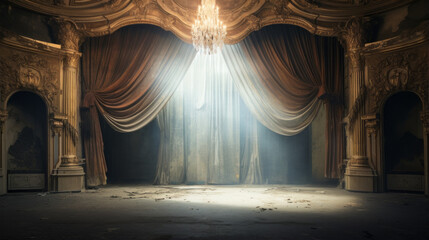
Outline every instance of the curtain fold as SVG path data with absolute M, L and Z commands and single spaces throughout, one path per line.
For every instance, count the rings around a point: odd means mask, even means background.
M 261 166 L 261 161 L 259 151 L 259 142 L 258 125 L 257 121 L 249 111 L 245 107 L 243 102 L 241 105 L 240 119 L 241 129 L 241 135 L 240 142 L 241 140 L 240 163 L 240 183 L 245 184 L 263 184 L 263 178 Z
M 322 99 L 326 104 L 326 132 L 325 137 L 326 141 L 325 148 L 325 178 L 342 178 L 342 166 L 344 146 L 343 131 L 344 131 L 342 122 L 344 111 L 344 88 L 344 82 L 343 78 L 344 74 L 343 70 L 344 64 L 344 53 L 337 40 L 333 38 L 326 38 L 323 42 L 322 55 L 323 59 L 321 61 L 323 64 L 324 74 L 327 79 L 324 86 L 325 93 L 318 98 Z
M 326 160 L 326 176 L 332 178 L 338 177 L 337 166 L 342 160 L 341 126 L 342 114 L 342 58 L 338 54 L 342 51 L 338 42 L 331 38 L 317 37 L 298 27 L 283 25 L 272 25 L 251 34 L 241 42 L 235 45 L 225 46 L 222 52 L 241 97 L 246 105 L 259 122 L 276 133 L 288 136 L 294 135 L 305 129 L 314 119 L 321 104 L 318 97 L 325 96 L 331 96 L 327 100 L 329 125 L 326 130 L 326 147 L 327 151 Z M 329 91 L 328 95 L 325 91 Z
M 184 124 L 183 105 L 183 81 L 165 106 L 158 114 L 157 119 L 160 130 L 160 142 L 157 166 L 156 175 L 154 182 L 154 184 L 179 184 L 184 182 L 186 174 L 185 169 L 186 169 L 185 160 Z
M 83 53 L 82 64 L 84 96 L 82 107 L 87 109 L 84 121 L 85 134 L 84 139 L 84 146 L 88 169 L 87 180 L 88 185 L 95 186 L 106 183 L 106 173 L 107 169 L 104 157 L 102 133 L 100 129 L 97 109 L 111 127 L 120 132 L 131 132 L 144 126 L 153 119 L 168 101 L 176 89 L 191 63 L 195 55 L 192 45 L 184 43 L 171 34 L 157 27 L 146 25 L 123 28 L 108 36 L 88 39 L 82 47 Z
M 158 116 L 161 132 L 161 142 L 157 174 L 155 184 L 175 184 L 179 183 L 196 184 L 239 184 L 240 166 L 240 106 L 239 97 L 227 68 L 224 63 L 221 55 L 215 55 L 207 56 L 198 54 L 195 58 L 194 62 L 183 80 L 181 85 Z

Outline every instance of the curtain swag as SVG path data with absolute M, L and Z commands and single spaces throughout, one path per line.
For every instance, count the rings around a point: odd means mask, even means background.
M 130 132 L 141 128 L 154 119 L 171 97 L 191 63 L 195 55 L 192 45 L 182 42 L 172 34 L 154 26 L 145 25 L 143 26 L 133 26 L 121 29 L 109 36 L 89 39 L 83 46 L 83 57 L 82 61 L 84 98 L 82 106 L 87 109 L 83 114 L 84 122 L 84 145 L 87 162 L 87 177 L 88 185 L 94 186 L 106 183 L 106 174 L 107 169 L 104 157 L 103 140 L 98 115 L 99 111 L 111 127 L 120 132 Z
M 342 161 L 343 154 L 342 139 L 342 127 L 341 123 L 343 112 L 343 54 L 342 49 L 337 40 L 333 38 L 314 36 L 305 30 L 298 27 L 287 25 L 271 25 L 251 34 L 240 43 L 224 47 L 223 54 L 241 97 L 246 105 L 259 122 L 276 133 L 289 136 L 297 134 L 307 127 L 315 117 L 322 102 L 318 99 L 324 97 L 327 111 L 325 177 L 330 178 L 339 178 L 339 165 Z

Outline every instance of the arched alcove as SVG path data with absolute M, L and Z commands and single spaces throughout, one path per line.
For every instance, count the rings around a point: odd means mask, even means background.
M 422 103 L 420 99 L 415 93 L 404 91 L 393 95 L 386 101 L 383 112 L 384 134 L 384 169 L 387 190 L 412 191 L 424 191 L 424 147 L 422 123 L 420 119 L 420 113 L 422 110 Z
M 8 191 L 35 190 L 47 190 L 47 166 L 48 162 L 47 155 L 47 110 L 45 102 L 37 95 L 31 92 L 22 91 L 16 93 L 11 96 L 7 104 L 8 117 L 6 121 L 6 134 L 5 151 L 7 166 L 7 175 L 8 182 L 7 187 Z

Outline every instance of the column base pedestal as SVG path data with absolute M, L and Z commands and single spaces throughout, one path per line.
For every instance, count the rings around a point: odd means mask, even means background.
M 83 168 L 78 165 L 76 166 L 62 166 L 55 170 L 52 175 L 53 179 L 53 192 L 80 192 L 84 189 L 85 185 L 84 180 L 84 176 L 85 174 Z
M 345 178 L 345 189 L 349 191 L 370 192 L 377 192 L 377 175 L 370 166 L 359 165 L 355 166 L 350 164 L 346 167 Z

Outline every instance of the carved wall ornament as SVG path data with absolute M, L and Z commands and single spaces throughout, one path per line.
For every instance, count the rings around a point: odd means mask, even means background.
M 19 70 L 19 77 L 20 83 L 26 88 L 35 88 L 35 89 L 39 88 L 39 86 L 41 82 L 41 75 L 39 71 L 31 67 L 21 66 Z
M 287 0 L 284 1 L 280 0 L 270 0 L 270 1 L 273 5 L 273 12 L 281 18 L 283 19 L 287 18 L 292 14 L 292 10 L 288 7 L 289 1 Z
M 131 11 L 131 15 L 140 15 L 144 16 L 148 14 L 147 13 L 148 9 L 153 8 L 155 4 L 156 6 L 156 1 L 154 0 L 135 0 L 133 1 L 136 7 Z
M 388 82 L 390 85 L 391 86 L 398 87 L 402 86 L 403 88 L 406 84 L 408 79 L 408 69 L 401 67 L 397 67 L 399 68 L 394 68 L 389 70 L 387 74 Z
M 167 17 L 162 20 L 161 27 L 165 30 L 172 30 L 170 29 L 174 28 L 174 23 L 175 25 L 176 19 L 174 17 L 170 16 Z
M 401 53 L 394 53 L 377 57 L 368 66 L 369 75 L 368 80 L 368 85 L 371 94 L 369 94 L 370 102 L 370 111 L 374 113 L 381 111 L 381 107 L 384 101 L 391 95 L 399 91 L 413 91 L 421 97 L 423 102 L 427 102 L 428 86 L 428 82 L 427 75 L 429 67 L 427 53 L 415 50 L 413 51 L 405 51 Z
M 0 75 L 2 76 L 0 79 L 0 89 L 1 101 L 4 102 L 8 96 L 14 92 L 24 89 L 32 90 L 44 98 L 52 111 L 56 111 L 57 107 L 54 104 L 54 99 L 59 93 L 59 85 L 58 72 L 44 59 L 33 54 L 16 54 L 11 57 L 7 58 L 0 56 Z
M 254 15 L 251 15 L 246 18 L 246 19 L 248 23 L 249 27 L 250 30 L 252 31 L 256 31 L 260 30 L 262 26 L 261 23 L 261 19 Z

